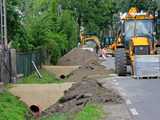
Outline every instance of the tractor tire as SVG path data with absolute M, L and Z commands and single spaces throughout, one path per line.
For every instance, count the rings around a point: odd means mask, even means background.
M 125 50 L 122 48 L 120 48 L 116 50 L 115 57 L 115 67 L 116 73 L 120 76 L 125 76 L 127 73 L 127 56 Z

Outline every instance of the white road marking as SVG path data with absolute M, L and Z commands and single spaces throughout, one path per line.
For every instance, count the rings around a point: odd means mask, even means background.
M 132 114 L 132 115 L 136 116 L 139 115 L 139 114 L 135 108 L 134 108 L 130 109 L 130 110 Z

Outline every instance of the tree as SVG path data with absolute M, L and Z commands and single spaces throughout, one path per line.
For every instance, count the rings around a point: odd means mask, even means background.
M 5 1 L 7 2 L 7 7 L 6 5 L 7 11 L 7 23 L 8 37 L 8 41 L 14 40 L 17 38 L 13 37 L 20 32 L 19 30 L 21 29 L 20 16 L 20 14 L 17 7 L 19 2 L 17 1 L 19 0 L 9 0 Z
M 76 46 L 77 42 L 77 26 L 73 16 L 72 11 L 66 10 L 62 11 L 59 15 L 58 12 L 58 4 L 57 0 L 37 0 L 31 1 L 33 0 L 25 1 L 27 0 L 22 0 L 21 4 L 19 4 L 19 10 L 22 14 L 21 19 L 21 24 L 23 29 L 20 30 L 20 34 L 17 34 L 16 39 L 14 40 L 12 45 L 19 50 L 24 51 L 32 50 L 40 48 L 44 48 L 48 50 L 49 56 L 52 56 L 51 61 L 56 64 L 57 59 Z M 24 34 L 24 38 L 19 36 L 21 36 L 21 34 Z
M 156 1 L 148 0 L 106 0 L 33 0 L 7 0 L 8 21 L 8 25 L 9 39 L 13 41 L 13 46 L 19 50 L 23 51 L 27 51 L 31 49 L 35 49 L 45 47 L 49 52 L 52 57 L 51 61 L 55 63 L 58 58 L 71 49 L 77 45 L 77 39 L 79 35 L 80 29 L 83 25 L 85 32 L 97 32 L 102 39 L 104 35 L 109 35 L 110 31 L 115 36 L 116 26 L 119 21 L 119 13 L 128 11 L 130 7 L 135 6 L 139 7 L 141 9 L 146 10 L 150 12 L 154 11 L 157 7 Z
M 66 34 L 68 42 L 68 43 L 67 47 L 69 51 L 70 50 L 77 45 L 78 41 L 77 43 L 77 26 L 75 21 L 72 15 L 72 12 L 68 10 L 64 10 L 61 14 L 62 15 L 58 16 L 57 23 L 57 29 L 58 27 L 57 32 L 58 32 Z

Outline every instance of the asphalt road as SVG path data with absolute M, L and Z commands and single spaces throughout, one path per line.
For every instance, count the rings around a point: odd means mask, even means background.
M 130 77 L 116 77 L 112 78 L 114 80 L 114 84 L 124 92 L 122 93 L 126 96 L 127 96 L 126 102 L 127 100 L 129 101 L 127 106 L 129 111 L 130 111 L 133 116 L 134 119 L 137 120 L 160 120 L 160 79 L 155 79 L 157 80 L 152 79 L 144 80 L 136 80 Z M 105 62 L 101 63 L 106 66 L 106 68 L 112 67 L 113 69 L 114 63 L 113 58 L 108 58 Z M 127 102 L 126 103 L 127 105 Z
M 133 117 L 137 120 L 160 120 L 160 80 L 140 80 L 126 79 L 120 78 L 117 80 L 119 84 L 119 87 L 123 88 L 125 90 L 126 94 L 130 100 L 132 104 L 132 108 L 133 108 L 137 111 L 138 115 L 136 115 Z M 129 109 L 131 109 L 130 107 Z
M 102 65 L 106 66 L 106 69 L 110 70 L 110 69 L 114 70 L 115 68 L 115 66 L 114 61 L 115 61 L 114 57 L 107 57 L 106 60 L 105 59 L 102 63 Z

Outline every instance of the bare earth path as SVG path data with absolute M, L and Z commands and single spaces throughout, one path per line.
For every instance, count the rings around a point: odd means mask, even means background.
M 42 112 L 44 110 L 55 103 L 64 95 L 64 91 L 69 89 L 72 85 L 74 83 L 65 83 L 61 84 L 32 84 L 28 85 L 20 84 L 14 85 L 14 87 L 10 89 L 10 92 L 16 96 L 18 97 L 29 106 L 32 105 L 37 105 L 41 108 Z

